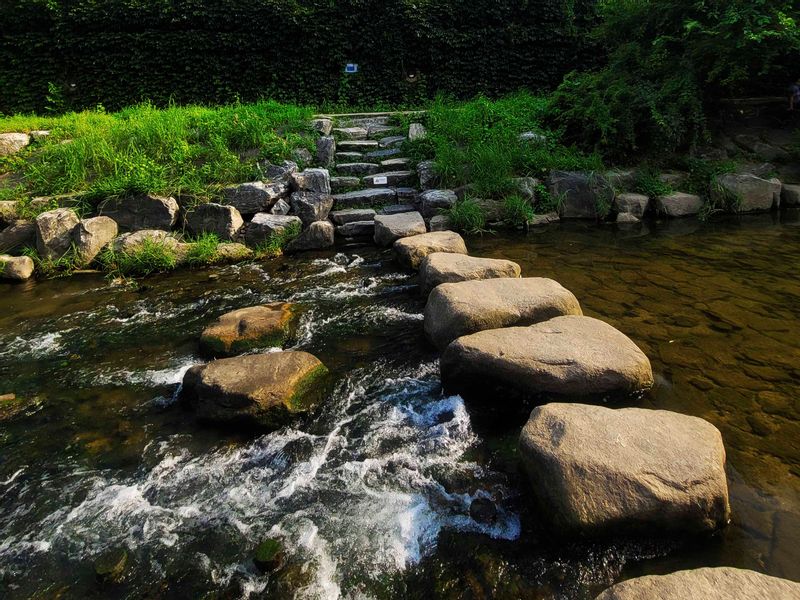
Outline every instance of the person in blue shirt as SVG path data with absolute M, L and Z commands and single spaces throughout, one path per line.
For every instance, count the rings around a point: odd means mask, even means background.
M 800 77 L 789 89 L 789 111 L 793 111 L 797 108 L 800 108 Z

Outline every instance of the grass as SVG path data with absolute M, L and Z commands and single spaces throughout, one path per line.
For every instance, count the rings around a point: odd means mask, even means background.
M 43 278 L 48 279 L 67 276 L 71 275 L 75 270 L 81 266 L 79 257 L 74 246 L 61 257 L 56 259 L 42 257 L 34 247 L 27 247 L 23 248 L 21 254 L 29 257 L 33 260 L 35 272 Z
M 524 198 L 518 195 L 512 195 L 505 198 L 503 212 L 505 220 L 515 226 L 527 226 L 533 219 L 535 215 L 533 206 Z
M 210 233 L 204 233 L 190 243 L 193 243 L 186 256 L 186 263 L 192 266 L 202 266 L 214 263 L 217 259 L 217 252 L 220 242 L 217 235 Z
M 672 194 L 675 190 L 669 185 L 660 180 L 658 171 L 650 167 L 645 167 L 638 170 L 636 174 L 635 192 L 645 195 L 652 199 Z
M 258 174 L 256 163 L 260 160 L 276 161 L 290 158 L 293 149 L 300 147 L 312 148 L 312 136 L 306 137 L 313 109 L 266 101 L 253 104 L 237 104 L 215 108 L 196 106 L 157 108 L 147 102 L 110 115 L 101 110 L 70 113 L 60 117 L 16 116 L 0 118 L 0 132 L 48 129 L 52 134 L 44 140 L 33 144 L 14 159 L 0 163 L 0 173 L 12 173 L 21 177 L 23 189 L 14 193 L 42 196 L 79 192 L 91 200 L 144 192 L 168 195 L 191 195 L 201 198 L 213 197 L 212 187 L 221 183 L 237 183 L 256 179 Z
M 298 223 L 292 223 L 274 233 L 263 243 L 258 246 L 255 251 L 256 256 L 260 258 L 267 258 L 280 256 L 288 244 L 301 234 L 301 225 Z
M 465 198 L 456 202 L 446 213 L 450 220 L 452 225 L 457 229 L 469 233 L 480 233 L 486 231 L 486 218 L 483 209 L 478 202 L 470 198 Z
M 110 276 L 115 277 L 145 276 L 154 273 L 174 270 L 178 264 L 178 254 L 174 247 L 165 242 L 146 239 L 131 252 L 115 251 L 112 245 L 103 251 L 97 259 Z

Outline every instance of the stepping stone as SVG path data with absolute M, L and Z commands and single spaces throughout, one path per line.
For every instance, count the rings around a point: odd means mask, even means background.
M 345 128 L 334 128 L 332 131 L 337 138 L 345 140 L 366 140 L 368 133 L 367 129 L 360 127 L 347 127 Z
M 437 286 L 430 295 L 425 311 L 424 327 L 429 340 L 441 350 L 458 338 L 486 330 L 499 329 L 505 327 L 530 325 L 563 315 L 583 315 L 579 303 L 571 292 L 552 279 L 538 278 L 494 279 L 447 283 Z
M 489 389 L 523 397 L 553 394 L 576 397 L 595 396 L 615 393 L 627 394 L 647 389 L 653 386 L 653 375 L 649 360 L 629 338 L 608 324 L 593 318 L 570 315 L 558 317 L 527 327 L 515 327 L 488 330 L 459 338 L 447 347 L 441 360 L 442 379 L 445 388 L 455 393 L 478 394 Z M 442 285 L 435 289 L 430 298 L 449 287 L 494 283 L 507 284 L 526 280 L 490 280 Z M 426 326 L 430 314 L 426 308 Z
M 631 579 L 616 585 L 597 596 L 596 600 L 653 600 L 658 599 L 681 600 L 761 600 L 796 599 L 800 598 L 800 583 L 765 575 L 754 571 L 725 567 L 688 570 L 660 576 L 647 576 Z
M 201 350 L 207 355 L 215 358 L 228 357 L 243 353 L 259 347 L 281 347 L 290 339 L 298 314 L 295 305 L 288 303 L 277 303 L 245 308 L 226 313 L 221 316 L 204 330 L 200 339 Z
M 703 202 L 702 198 L 696 195 L 679 192 L 657 198 L 657 209 L 659 213 L 669 217 L 682 217 L 695 215 L 699 213 L 703 206 Z
M 34 272 L 35 266 L 33 260 L 27 256 L 18 256 L 0 255 L 0 279 L 23 281 L 30 279 Z
M 379 142 L 381 148 L 392 148 L 401 146 L 408 139 L 404 136 L 391 136 L 380 139 Z
M 394 204 L 392 205 L 384 206 L 379 212 L 383 215 L 393 215 L 412 212 L 416 212 L 416 208 L 410 204 Z
M 336 169 L 337 172 L 343 175 L 358 176 L 363 176 L 376 173 L 380 170 L 380 166 L 373 163 L 343 163 L 341 164 L 337 164 Z
M 500 259 L 481 258 L 450 253 L 444 253 L 436 252 L 429 255 L 423 260 L 420 266 L 420 283 L 423 295 L 427 295 L 433 289 L 441 284 L 493 279 L 511 278 L 515 279 L 521 277 L 521 267 L 516 263 L 508 260 Z
M 413 171 L 394 171 L 392 172 L 382 172 L 367 176 L 363 178 L 364 184 L 369 187 L 384 187 L 388 186 L 393 187 L 400 186 L 411 183 L 415 177 Z
M 388 115 L 372 115 L 374 116 L 362 117 L 356 117 L 343 120 L 340 120 L 343 126 L 354 127 L 362 127 L 368 129 L 373 126 L 389 126 L 392 117 Z
M 374 140 L 346 140 L 338 143 L 337 146 L 340 151 L 349 152 L 349 151 L 360 152 L 364 152 L 377 150 L 379 147 L 379 142 Z
M 331 189 L 333 193 L 343 193 L 348 191 L 352 191 L 361 187 L 361 178 L 352 176 L 350 177 L 331 177 Z
M 388 215 L 377 215 L 375 218 L 375 232 L 374 237 L 375 243 L 379 246 L 389 246 L 399 239 L 427 233 L 427 229 L 423 217 L 417 212 L 404 213 Z
M 396 191 L 386 188 L 373 188 L 334 195 L 334 208 L 341 209 L 357 207 L 380 206 L 396 201 Z
M 337 163 L 344 163 L 361 162 L 364 156 L 364 154 L 360 152 L 336 152 L 335 159 Z
M 399 263 L 406 268 L 417 270 L 427 256 L 434 253 L 450 253 L 464 255 L 468 252 L 463 238 L 455 232 L 446 231 L 442 232 L 425 233 L 397 240 L 394 244 L 394 250 Z
M 387 149 L 370 151 L 364 154 L 364 160 L 369 160 L 382 161 L 392 157 L 396 157 L 401 155 L 402 153 L 401 149 L 396 148 L 394 149 Z
M 194 366 L 185 374 L 181 390 L 181 398 L 197 415 L 199 419 L 210 422 L 259 427 L 274 430 L 286 425 L 294 415 L 308 412 L 322 396 L 323 381 L 327 370 L 317 358 L 304 352 L 275 352 L 266 354 L 244 356 L 217 360 L 205 365 Z
M 344 209 L 346 210 L 335 211 L 330 214 L 331 219 L 335 225 L 340 226 L 355 222 L 374 221 L 376 214 L 375 209 Z
M 341 236 L 347 238 L 365 238 L 374 239 L 375 225 L 374 220 L 362 221 L 358 221 L 350 222 L 340 226 L 336 227 L 336 233 Z
M 664 534 L 695 534 L 713 531 L 726 525 L 730 517 L 728 489 L 725 471 L 726 456 L 720 432 L 704 419 L 667 411 L 634 408 L 612 409 L 601 406 L 555 403 L 535 408 L 521 434 L 519 444 L 520 456 L 533 488 L 538 507 L 555 530 L 573 534 L 592 535 L 631 533 Z M 594 361 L 598 369 L 616 368 L 598 356 Z M 572 367 L 563 361 L 557 368 L 566 371 Z M 531 356 L 534 361 L 543 357 Z
M 381 161 L 380 165 L 383 167 L 393 169 L 404 170 L 410 166 L 411 161 L 407 158 L 392 158 L 390 159 Z

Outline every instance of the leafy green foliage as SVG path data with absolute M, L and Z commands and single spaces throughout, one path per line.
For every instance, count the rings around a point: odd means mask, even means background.
M 647 196 L 652 199 L 672 194 L 675 190 L 668 184 L 662 181 L 657 170 L 651 167 L 645 166 L 637 170 L 636 175 L 635 187 L 634 191 Z
M 259 245 L 255 250 L 257 257 L 276 257 L 281 255 L 288 244 L 301 234 L 301 226 L 297 223 L 290 223 L 289 225 L 280 229 L 269 237 L 264 243 Z
M 505 220 L 516 226 L 525 226 L 535 217 L 533 206 L 525 199 L 518 195 L 512 195 L 505 198 L 503 213 Z
M 145 276 L 153 273 L 173 270 L 178 265 L 178 256 L 175 248 L 167 243 L 150 239 L 145 239 L 130 252 L 116 251 L 111 245 L 99 255 L 99 262 L 110 275 L 116 277 Z
M 483 209 L 480 204 L 473 199 L 469 198 L 465 198 L 456 202 L 446 213 L 454 227 L 459 230 L 468 233 L 479 233 L 485 231 L 486 219 Z

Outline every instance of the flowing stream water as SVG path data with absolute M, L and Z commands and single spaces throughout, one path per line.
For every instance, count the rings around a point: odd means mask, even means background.
M 553 277 L 576 294 L 588 315 L 602 318 L 629 335 L 650 356 L 658 383 L 637 404 L 704 417 L 721 429 L 727 449 L 733 523 L 721 534 L 698 540 L 638 539 L 563 541 L 541 533 L 544 516 L 530 509 L 528 483 L 520 473 L 515 444 L 522 422 L 481 423 L 460 398 L 442 394 L 436 352 L 425 342 L 415 277 L 396 268 L 390 252 L 368 248 L 150 277 L 136 288 L 115 286 L 95 274 L 24 285 L 0 285 L 0 394 L 16 393 L 16 402 L 0 404 L 0 597 L 9 598 L 589 598 L 620 578 L 702 566 L 733 565 L 800 581 L 800 225 L 797 213 L 702 224 L 688 220 L 629 228 L 566 224 L 524 235 L 492 234 L 467 239 L 472 255 L 509 258 L 522 264 L 524 275 Z M 200 361 L 196 341 L 204 326 L 228 310 L 273 301 L 294 301 L 304 308 L 297 347 L 317 355 L 335 373 L 335 389 L 319 409 L 290 428 L 267 434 L 203 427 L 173 399 L 184 371 Z M 251 561 L 255 546 L 269 536 L 284 540 L 286 563 L 276 575 L 262 574 Z M 114 583 L 97 579 L 93 564 L 105 552 L 124 549 L 129 553 L 124 576 Z

